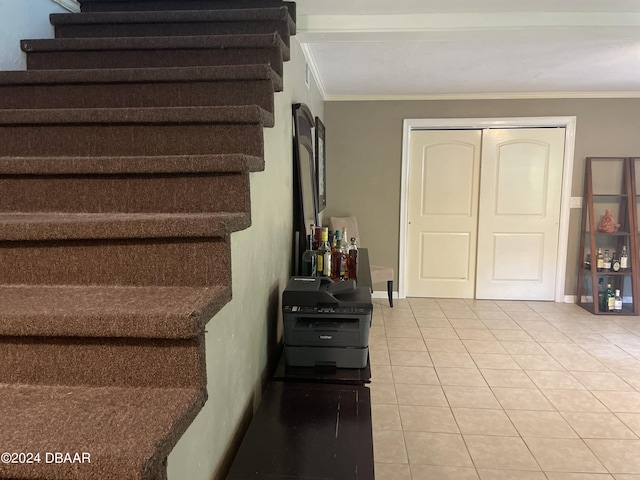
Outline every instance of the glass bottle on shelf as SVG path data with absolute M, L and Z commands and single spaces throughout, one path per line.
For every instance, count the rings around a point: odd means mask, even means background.
M 356 280 L 357 282 L 357 269 L 358 253 L 358 249 L 356 243 L 357 239 L 353 236 L 350 240 L 350 244 L 348 250 L 348 259 L 347 257 L 348 265 L 348 271 L 349 279 Z
M 343 226 L 341 236 L 342 241 L 340 251 L 340 271 L 339 278 L 342 282 L 349 279 L 348 270 L 348 257 L 349 245 L 347 239 L 348 239 L 346 227 Z
M 620 290 L 616 289 L 615 293 L 614 302 L 614 311 L 618 313 L 622 311 L 622 298 L 620 294 Z
M 318 248 L 317 253 L 317 276 L 330 277 L 331 273 L 331 248 L 329 244 L 328 238 L 328 227 L 324 227 L 322 231 L 321 242 Z
M 620 255 L 620 269 L 624 271 L 628 270 L 629 266 L 628 255 L 626 247 L 626 245 L 622 245 L 622 251 Z
M 307 237 L 307 250 L 303 253 L 302 258 L 302 276 L 317 276 L 317 266 L 316 251 L 312 249 L 313 239 L 313 234 L 309 234 Z
M 611 271 L 611 265 L 612 265 L 611 261 L 611 257 L 608 249 L 604 249 L 604 254 L 603 269 L 606 271 Z
M 342 244 L 341 231 L 336 229 L 334 236 L 333 244 L 331 251 L 331 272 L 330 276 L 333 281 L 339 281 L 340 271 L 340 262 L 341 264 L 340 252 Z
M 598 272 L 602 272 L 604 267 L 604 259 L 601 248 L 598 248 L 597 256 L 596 261 L 596 267 Z
M 616 252 L 614 251 L 612 256 L 611 263 L 611 267 L 612 271 L 617 272 L 619 272 L 621 267 L 619 258 L 618 257 Z
M 599 278 L 598 283 L 598 300 L 599 310 L 603 312 L 606 311 L 606 291 L 603 282 L 603 278 Z
M 606 307 L 605 311 L 608 312 L 613 312 L 615 307 L 615 296 L 612 289 L 611 284 L 607 284 L 607 287 L 605 295 L 606 299 Z

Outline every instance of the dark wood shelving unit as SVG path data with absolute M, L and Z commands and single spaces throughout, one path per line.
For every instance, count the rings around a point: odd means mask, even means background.
M 581 235 L 579 248 L 580 262 L 577 290 L 577 304 L 594 314 L 601 315 L 636 315 L 640 314 L 639 296 L 638 227 L 635 167 L 635 159 L 627 157 L 587 157 L 585 167 L 585 176 L 582 211 Z M 629 260 L 629 268 L 623 271 L 596 271 L 596 256 L 599 248 L 612 250 L 619 255 L 625 245 Z M 623 308 L 621 312 L 605 312 L 600 308 L 599 297 L 599 285 L 601 281 L 606 286 L 609 282 L 614 290 L 620 289 L 623 300 Z M 611 233 L 602 233 L 597 230 L 599 220 L 607 208 L 612 209 L 617 208 L 616 220 L 620 225 L 618 231 Z M 594 166 L 598 166 L 606 173 L 611 172 L 608 178 L 602 179 L 609 189 L 614 184 L 619 191 L 594 192 Z M 587 254 L 591 256 L 591 268 L 585 268 Z M 616 175 L 620 178 L 611 178 Z

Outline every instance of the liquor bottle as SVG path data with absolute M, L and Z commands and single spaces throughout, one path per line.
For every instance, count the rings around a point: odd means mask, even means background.
M 340 271 L 340 260 L 341 262 L 340 254 L 342 243 L 341 234 L 341 230 L 336 230 L 334 236 L 333 244 L 331 251 L 331 279 L 335 281 L 339 281 Z
M 611 267 L 612 271 L 616 272 L 620 271 L 621 265 L 617 255 L 615 251 L 614 252 L 611 261 Z
M 601 248 L 598 248 L 596 263 L 597 271 L 601 273 L 604 267 L 604 259 Z
M 603 268 L 606 272 L 611 270 L 611 259 L 610 254 L 608 249 L 605 249 L 604 254 Z
M 622 298 L 620 294 L 620 290 L 616 289 L 615 293 L 614 302 L 614 311 L 618 313 L 622 311 Z
M 328 228 L 324 227 L 322 231 L 321 242 L 317 250 L 317 276 L 330 277 L 331 273 L 331 248 L 328 241 Z
M 347 240 L 347 231 L 346 227 L 343 227 L 341 235 L 342 242 L 340 252 L 340 256 L 341 260 L 340 263 L 340 273 L 339 277 L 341 281 L 349 280 L 348 267 L 348 260 L 349 244 Z
M 314 236 L 313 237 L 312 250 L 317 251 L 320 245 L 322 236 L 323 227 L 321 226 L 315 226 L 313 230 L 312 231 Z
M 621 270 L 627 270 L 629 267 L 628 256 L 627 252 L 626 245 L 623 245 L 622 250 L 620 257 L 620 266 Z
M 606 300 L 606 312 L 613 312 L 615 307 L 615 296 L 612 290 L 611 284 L 607 284 L 607 289 L 605 294 Z
M 356 243 L 356 238 L 352 237 L 350 240 L 350 244 L 348 248 L 348 257 L 347 259 L 348 263 L 348 268 L 347 266 L 348 271 L 349 279 L 356 280 L 357 282 L 357 271 L 358 253 L 358 249 Z
M 599 309 L 602 313 L 606 311 L 606 291 L 603 284 L 603 278 L 599 278 L 598 287 L 598 303 Z
M 309 234 L 307 237 L 307 250 L 303 253 L 302 258 L 302 276 L 317 276 L 317 266 L 316 251 L 312 249 L 313 239 L 313 235 Z

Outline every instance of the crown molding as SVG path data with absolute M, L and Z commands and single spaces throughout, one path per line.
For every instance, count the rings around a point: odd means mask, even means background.
M 627 98 L 640 98 L 640 91 L 634 91 L 630 92 L 532 92 L 514 93 L 456 94 L 436 94 L 414 95 L 326 95 L 322 96 L 326 102 L 361 101 L 422 101 L 445 100 L 507 100 L 530 99 L 604 99 Z
M 305 43 L 301 43 L 300 45 L 304 55 L 305 60 L 314 78 L 322 99 L 326 101 L 328 96 L 317 65 L 309 44 Z
M 80 12 L 80 5 L 77 0 L 52 0 L 53 2 L 58 4 L 67 10 L 71 12 L 77 13 Z

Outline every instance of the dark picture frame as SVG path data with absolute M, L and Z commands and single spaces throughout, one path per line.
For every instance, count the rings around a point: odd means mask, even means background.
M 315 167 L 317 179 L 317 191 L 318 199 L 317 203 L 318 207 L 318 212 L 322 211 L 326 206 L 326 140 L 325 127 L 319 117 L 315 117 Z

